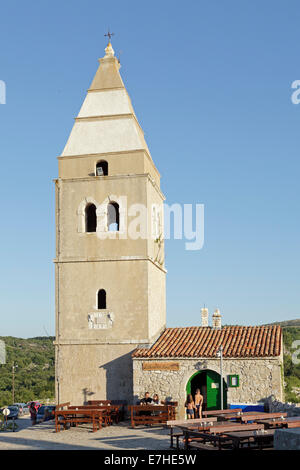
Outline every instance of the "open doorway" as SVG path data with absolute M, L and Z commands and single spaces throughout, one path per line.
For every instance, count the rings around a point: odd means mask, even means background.
M 220 374 L 214 371 L 210 370 L 206 370 L 197 372 L 191 376 L 187 384 L 186 389 L 186 394 L 192 394 L 193 399 L 195 395 L 196 389 L 200 389 L 201 393 L 203 396 L 203 411 L 217 409 L 221 409 L 221 379 Z M 227 409 L 227 386 L 225 381 L 223 378 L 223 409 Z

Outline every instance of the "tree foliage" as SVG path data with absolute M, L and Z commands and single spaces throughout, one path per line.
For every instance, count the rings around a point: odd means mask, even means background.
M 26 339 L 11 337 L 0 337 L 5 344 L 6 348 L 6 365 L 0 365 L 0 406 L 12 404 L 12 368 L 13 362 L 19 366 L 15 368 L 15 402 L 27 402 L 33 400 L 42 400 L 47 398 L 54 399 L 55 367 L 53 337 L 39 337 Z

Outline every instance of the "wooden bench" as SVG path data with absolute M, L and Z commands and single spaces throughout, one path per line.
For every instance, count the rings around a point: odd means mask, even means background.
M 214 446 L 210 444 L 205 444 L 201 442 L 196 442 L 194 441 L 189 444 L 189 448 L 192 450 L 216 450 Z
M 176 401 L 171 401 L 163 400 L 165 401 L 161 401 L 162 406 L 163 405 L 167 405 L 172 406 L 172 415 L 171 419 L 176 420 L 176 416 L 177 412 L 178 402 Z
M 111 414 L 112 420 L 116 423 L 125 419 L 125 407 L 127 406 L 127 402 L 126 401 L 118 400 L 90 400 L 87 402 L 89 407 L 90 406 L 111 406 Z
M 235 408 L 237 409 L 232 409 L 216 410 L 212 410 L 202 411 L 202 415 L 205 417 L 210 416 L 215 416 L 229 414 L 237 414 L 242 412 L 242 409 L 240 408 Z
M 170 448 L 174 448 L 174 437 L 176 440 L 176 448 L 178 451 L 179 447 L 179 439 L 184 436 L 183 431 L 178 432 L 174 433 L 174 428 L 186 425 L 188 426 L 191 422 L 191 426 L 195 426 L 200 425 L 207 423 L 212 423 L 217 421 L 217 417 L 212 417 L 214 418 L 202 418 L 204 419 L 199 418 L 190 420 L 173 420 L 167 421 L 167 425 L 170 429 Z
M 261 420 L 259 421 L 265 420 L 263 419 L 269 420 L 273 418 L 280 418 L 288 416 L 286 412 L 264 413 L 258 413 L 260 412 L 253 414 L 242 414 L 240 418 L 241 422 L 245 423 L 249 421 L 254 421 Z
M 255 430 L 264 429 L 264 425 L 262 424 L 255 423 L 251 424 L 245 424 L 234 423 L 230 424 L 227 424 L 219 426 L 213 426 L 209 428 L 209 432 L 215 434 L 222 434 L 227 432 L 242 431 L 246 431 L 246 430 L 250 431 Z
M 300 427 L 300 416 L 298 417 L 282 417 L 284 418 L 278 417 L 274 417 L 270 419 L 260 419 L 255 422 L 260 423 L 264 424 L 267 429 L 278 428 L 291 428 Z
M 87 405 L 108 405 L 112 403 L 111 400 L 89 400 L 87 403 Z
M 65 402 L 67 403 L 58 404 L 56 405 L 55 410 L 61 410 L 66 407 L 67 408 L 70 404 L 70 402 Z
M 55 411 L 55 426 L 56 432 L 60 432 L 60 426 L 63 425 L 65 431 L 68 425 L 72 426 L 73 425 L 77 426 L 78 424 L 85 423 L 93 423 L 93 433 L 102 427 L 103 415 L 103 410 L 87 409 L 70 409 L 64 410 L 60 409 Z
M 168 420 L 169 422 L 174 414 L 172 406 L 166 405 L 131 405 L 129 407 L 131 414 L 131 425 L 133 428 L 137 425 L 150 425 L 166 424 Z
M 83 405 L 75 406 L 77 405 L 73 405 L 68 407 L 68 409 L 73 410 L 97 410 L 102 411 L 102 421 L 105 426 L 110 425 L 112 424 L 113 420 L 117 420 L 116 416 L 118 415 L 118 406 L 108 405 L 104 405 L 100 406 L 96 405 Z

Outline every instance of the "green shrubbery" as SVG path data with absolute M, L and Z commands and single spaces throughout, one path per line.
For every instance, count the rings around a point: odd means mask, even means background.
M 0 365 L 0 406 L 12 404 L 12 365 L 14 361 L 18 366 L 15 370 L 15 402 L 27 402 L 35 399 L 40 400 L 54 397 L 54 382 L 55 378 L 54 361 L 54 352 L 53 337 L 42 337 L 25 339 L 10 337 L 0 337 L 5 342 L 6 348 L 6 365 Z
M 283 337 L 285 353 L 284 356 L 284 379 L 286 384 L 285 389 L 285 401 L 290 402 L 296 403 L 300 403 L 300 397 L 296 395 L 293 389 L 298 388 L 300 389 L 300 364 L 295 364 L 292 360 L 292 354 L 297 350 L 292 348 L 292 343 L 295 341 L 300 340 L 300 327 L 284 327 L 283 330 Z M 300 353 L 297 357 L 300 361 Z M 296 349 L 300 349 L 299 345 Z

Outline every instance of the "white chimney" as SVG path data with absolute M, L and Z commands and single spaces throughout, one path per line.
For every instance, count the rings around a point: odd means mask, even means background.
M 221 317 L 220 310 L 218 309 L 216 309 L 212 316 L 212 325 L 214 329 L 221 329 Z
M 208 309 L 206 308 L 202 308 L 201 311 L 201 326 L 204 327 L 208 327 Z

